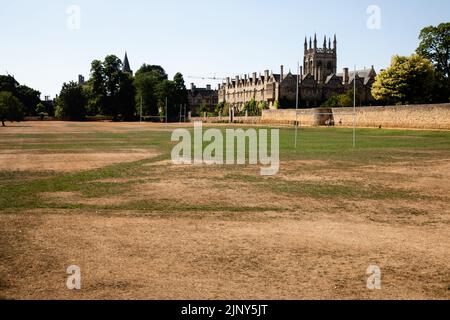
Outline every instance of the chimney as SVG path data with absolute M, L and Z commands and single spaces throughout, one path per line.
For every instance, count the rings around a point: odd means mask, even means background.
M 343 71 L 343 80 L 344 84 L 348 84 L 349 82 L 349 68 L 344 68 Z
M 206 89 L 210 91 L 211 90 L 211 86 L 212 85 L 208 84 L 206 85 Z
M 269 70 L 265 70 L 264 72 L 264 76 L 266 80 L 269 78 Z
M 253 82 L 256 83 L 257 81 L 257 74 L 258 73 L 254 72 L 252 78 L 253 78 Z
M 282 81 L 284 78 L 284 67 L 285 66 L 281 65 L 280 78 Z
M 230 77 L 227 77 L 226 80 L 227 85 L 231 84 L 230 83 L 230 79 L 231 81 Z
M 193 83 L 191 83 L 191 89 L 192 91 L 196 89 L 195 84 Z

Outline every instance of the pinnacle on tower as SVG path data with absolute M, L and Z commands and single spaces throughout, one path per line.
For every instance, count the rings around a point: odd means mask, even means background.
M 305 39 L 304 46 L 306 52 L 307 49 L 307 38 L 305 35 Z
M 310 36 L 309 43 L 309 49 L 313 48 L 312 47 L 312 40 Z
M 133 74 L 132 70 L 131 70 L 127 54 L 127 52 L 125 52 L 124 62 L 123 63 L 123 67 L 122 71 L 126 73 Z
M 314 38 L 314 49 L 317 49 L 317 36 L 315 33 Z
M 326 36 L 324 36 L 324 40 L 323 47 L 325 50 L 327 47 L 327 41 Z
M 337 47 L 337 42 L 336 33 L 334 36 L 334 40 L 333 45 L 335 50 Z

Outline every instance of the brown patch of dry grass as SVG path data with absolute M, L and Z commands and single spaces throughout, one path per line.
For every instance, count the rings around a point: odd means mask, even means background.
M 118 163 L 123 163 L 132 162 L 155 157 L 159 154 L 148 150 L 129 150 L 127 151 L 106 152 L 72 153 L 53 154 L 49 153 L 45 154 L 39 154 L 26 152 L 0 153 L 0 170 L 7 171 L 29 171 L 42 172 L 46 171 L 65 172 L 74 172 L 95 169 Z
M 292 220 L 279 213 L 276 220 L 257 221 L 228 221 L 206 214 L 202 219 L 182 218 L 152 218 L 100 216 L 94 214 L 70 211 L 64 214 L 51 213 L 41 216 L 36 223 L 36 214 L 12 215 L 3 216 L 0 222 L 0 230 L 3 235 L 10 230 L 6 240 L 14 246 L 1 265 L 3 284 L 2 295 L 14 298 L 48 299 L 52 298 L 115 299 L 269 299 L 276 297 L 280 299 L 391 298 L 396 299 L 449 298 L 447 289 L 449 257 L 448 228 L 398 227 L 375 223 L 361 223 L 324 220 Z M 379 265 L 383 272 L 383 290 L 376 292 L 368 291 L 365 286 L 365 271 L 370 263 Z M 80 265 L 82 272 L 82 291 L 72 292 L 65 288 L 65 268 L 72 264 Z M 24 234 L 11 233 L 12 226 Z M 17 272 L 11 271 L 15 265 Z

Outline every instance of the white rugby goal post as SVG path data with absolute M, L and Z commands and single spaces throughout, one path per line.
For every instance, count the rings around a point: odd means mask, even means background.
M 300 73 L 300 64 L 298 61 L 297 66 L 297 82 L 296 105 L 296 113 L 295 122 L 294 127 L 295 125 L 295 149 L 297 149 L 298 143 L 298 131 L 300 124 L 299 119 L 299 115 L 305 114 L 304 112 L 302 113 L 299 109 L 299 95 Z M 353 116 L 353 148 L 356 148 L 356 122 L 357 118 L 356 107 L 356 74 L 357 76 L 356 68 L 355 64 L 354 71 L 354 79 L 353 81 L 354 85 L 353 96 L 354 94 L 353 101 L 353 113 L 340 113 L 340 115 L 349 115 Z M 318 112 L 316 113 L 312 113 L 313 116 L 320 115 L 327 115 L 334 116 L 333 112 L 329 113 Z

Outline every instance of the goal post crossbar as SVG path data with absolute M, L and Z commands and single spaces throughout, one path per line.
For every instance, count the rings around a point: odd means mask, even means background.
M 297 144 L 298 134 L 297 132 L 299 127 L 301 127 L 301 122 L 298 118 L 299 115 L 308 115 L 313 116 L 320 115 L 341 116 L 345 116 L 345 115 L 349 116 L 353 116 L 353 148 L 357 147 L 356 146 L 356 120 L 357 114 L 356 112 L 350 113 L 341 113 L 337 114 L 330 112 L 329 113 L 325 112 L 306 113 L 301 111 L 296 111 L 296 120 L 294 124 L 296 130 L 295 137 L 295 146 L 297 149 Z

